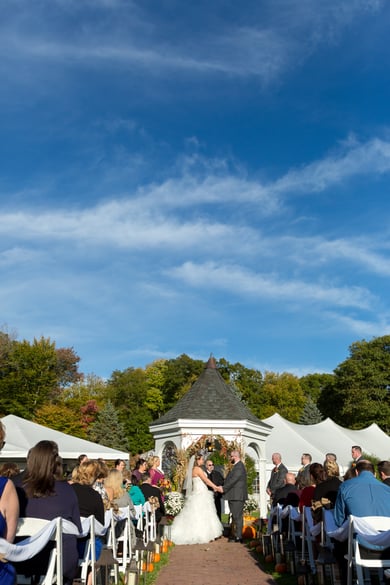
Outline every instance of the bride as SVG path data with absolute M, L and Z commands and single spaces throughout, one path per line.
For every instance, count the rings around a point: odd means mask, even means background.
M 202 454 L 198 453 L 190 459 L 187 475 L 184 486 L 186 489 L 186 500 L 183 508 L 179 514 L 175 518 L 171 527 L 171 539 L 176 544 L 198 544 L 207 543 L 221 536 L 223 527 L 217 515 L 214 500 L 214 496 L 212 491 L 208 490 L 207 485 L 216 490 L 217 486 L 207 478 L 206 474 L 203 470 L 204 458 Z

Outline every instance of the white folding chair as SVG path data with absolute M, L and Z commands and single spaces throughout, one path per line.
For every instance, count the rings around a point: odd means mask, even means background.
M 131 532 L 131 521 L 130 510 L 128 506 L 120 508 L 118 512 L 112 515 L 111 524 L 109 529 L 107 546 L 112 548 L 114 559 L 119 563 L 114 566 L 114 577 L 115 583 L 118 583 L 119 577 L 119 572 L 125 573 L 131 562 L 133 555 L 133 550 Z M 120 534 L 116 534 L 116 530 L 119 521 L 124 524 Z
M 369 572 L 375 569 L 378 574 L 380 582 L 384 582 L 384 571 L 390 568 L 390 558 L 381 558 L 384 551 L 390 547 L 390 518 L 378 516 L 364 517 L 358 517 L 351 515 L 349 519 L 348 542 L 348 551 L 347 555 L 348 567 L 348 585 L 352 585 L 353 579 L 353 568 L 356 572 L 356 581 L 357 585 L 363 585 L 365 574 L 370 580 Z M 365 549 L 371 552 L 371 558 L 365 558 L 366 555 L 362 556 L 362 551 Z
M 157 537 L 156 530 L 156 516 L 154 508 L 149 502 L 145 502 L 143 506 L 144 524 L 144 529 L 143 527 L 144 535 L 144 541 L 146 545 L 150 542 L 155 542 Z
M 81 570 L 80 578 L 83 585 L 86 585 L 89 571 L 91 571 L 92 581 L 92 585 L 96 585 L 96 536 L 105 536 L 107 528 L 97 521 L 95 517 L 92 515 L 85 518 L 81 518 L 82 530 L 79 538 L 87 538 L 83 556 L 79 560 L 79 566 Z
M 70 534 L 79 535 L 79 529 L 72 523 L 59 517 L 50 521 L 48 520 L 32 518 L 23 518 L 19 519 L 16 536 L 21 537 L 27 537 L 20 542 L 13 544 L 9 543 L 4 539 L 0 539 L 0 552 L 6 560 L 13 562 L 27 561 L 35 557 L 46 545 L 51 539 L 56 543 L 50 554 L 48 566 L 45 575 L 41 576 L 40 585 L 51 585 L 55 583 L 58 585 L 62 585 L 63 581 L 63 564 L 62 537 L 63 533 Z

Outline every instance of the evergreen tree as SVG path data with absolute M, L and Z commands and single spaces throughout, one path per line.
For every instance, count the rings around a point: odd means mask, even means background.
M 89 439 L 95 442 L 111 448 L 127 451 L 127 441 L 125 429 L 122 423 L 120 422 L 118 414 L 111 401 L 107 401 L 105 405 L 98 415 L 88 431 Z
M 299 424 L 308 425 L 320 423 L 323 418 L 321 412 L 315 403 L 310 396 L 307 399 L 307 400 L 302 413 L 299 419 Z

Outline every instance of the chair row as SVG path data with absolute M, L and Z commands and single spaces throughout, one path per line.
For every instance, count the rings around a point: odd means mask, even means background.
M 147 549 L 148 544 L 156 542 L 156 527 L 155 512 L 148 502 L 142 506 L 136 507 L 136 516 L 133 521 L 129 508 L 120 508 L 116 513 L 111 510 L 106 512 L 104 526 L 93 516 L 82 518 L 82 529 L 81 533 L 73 523 L 59 517 L 51 521 L 37 518 L 20 518 L 16 535 L 24 540 L 13 544 L 0 537 L 0 555 L 11 562 L 19 562 L 33 559 L 47 545 L 49 541 L 53 541 L 54 545 L 51 551 L 46 572 L 41 578 L 40 585 L 63 585 L 63 563 L 62 540 L 63 534 L 71 534 L 85 540 L 84 552 L 79 562 L 81 584 L 86 585 L 88 580 L 88 574 L 91 573 L 90 582 L 95 585 L 97 576 L 96 537 L 103 539 L 106 547 L 111 553 L 108 557 L 111 566 L 110 571 L 114 578 L 116 585 L 119 581 L 119 572 L 125 573 L 131 568 L 132 562 L 136 561 L 134 570 L 138 570 L 137 566 L 141 567 L 141 552 Z M 135 524 L 142 535 L 141 545 L 135 542 Z M 22 579 L 18 577 L 18 584 Z

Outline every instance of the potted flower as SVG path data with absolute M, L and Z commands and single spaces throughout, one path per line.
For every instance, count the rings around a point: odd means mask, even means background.
M 164 502 L 165 511 L 167 516 L 171 516 L 172 518 L 179 514 L 182 509 L 184 505 L 184 497 L 180 492 L 173 491 L 166 494 Z

